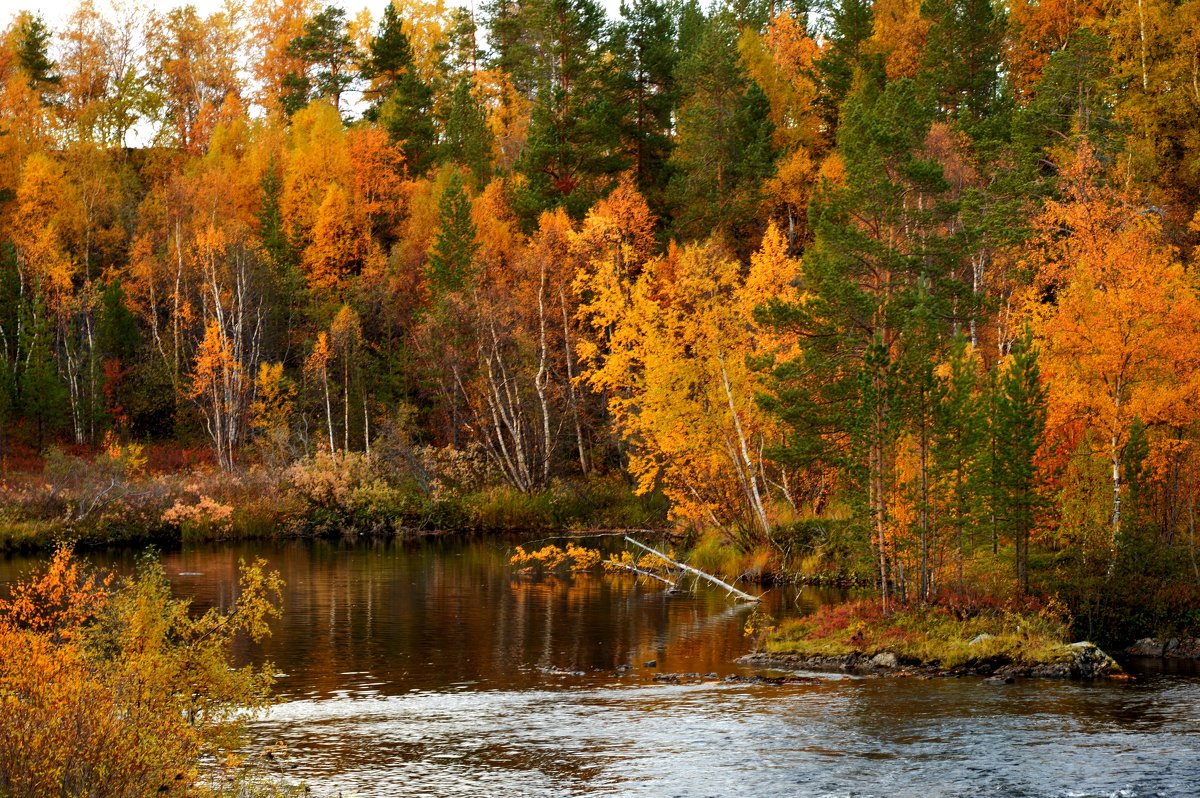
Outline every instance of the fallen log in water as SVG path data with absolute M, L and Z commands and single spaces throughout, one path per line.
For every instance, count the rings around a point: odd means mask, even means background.
M 652 578 L 664 583 L 673 588 L 677 585 L 672 581 L 658 574 L 637 567 L 629 564 L 613 560 L 609 560 L 604 563 L 608 566 L 620 568 L 633 572 L 639 575 Z
M 624 539 L 628 542 L 659 557 L 663 560 L 682 570 L 686 571 L 726 589 L 731 594 L 745 601 L 760 603 L 760 598 L 744 592 L 716 577 L 706 573 L 686 564 L 679 562 L 648 546 L 626 535 Z

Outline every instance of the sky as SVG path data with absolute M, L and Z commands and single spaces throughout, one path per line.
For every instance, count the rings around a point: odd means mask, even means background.
M 59 27 L 75 7 L 78 0 L 0 0 L 0 28 L 6 27 L 9 20 L 20 10 L 29 10 L 41 15 L 50 27 Z M 225 0 L 140 0 L 140 6 L 162 12 L 183 5 L 194 5 L 203 16 L 221 9 Z M 342 6 L 351 17 L 365 7 L 371 11 L 373 19 L 378 20 L 389 0 L 321 0 L 322 5 L 331 3 Z M 601 0 L 611 18 L 616 16 L 620 0 Z M 111 6 L 111 0 L 93 0 L 102 12 Z M 448 5 L 467 5 L 471 0 L 447 0 Z M 252 5 L 255 0 L 246 0 L 246 6 Z

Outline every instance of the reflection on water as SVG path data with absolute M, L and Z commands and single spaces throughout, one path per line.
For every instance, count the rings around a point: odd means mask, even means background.
M 587 795 L 987 796 L 1200 795 L 1200 681 L 1163 673 L 1133 685 L 1086 685 L 1031 682 L 998 688 L 981 686 L 978 680 L 878 680 L 825 677 L 812 684 L 777 687 L 738 684 L 662 685 L 652 682 L 653 672 L 731 673 L 748 644 L 741 632 L 748 609 L 735 607 L 718 591 L 675 596 L 623 576 L 534 581 L 512 577 L 505 566 L 506 546 L 497 543 L 437 538 L 418 542 L 288 542 L 191 548 L 162 557 L 178 591 L 195 596 L 199 606 L 225 606 L 235 598 L 237 559 L 262 556 L 287 579 L 285 616 L 263 647 L 242 651 L 246 658 L 269 658 L 284 675 L 278 681 L 282 703 L 254 727 L 258 743 L 287 743 L 286 773 L 324 795 L 536 796 Z M 766 608 L 777 617 L 834 597 L 795 589 L 771 591 Z M 28 564 L 0 560 L 0 584 Z M 132 554 L 107 557 L 114 568 L 131 568 Z

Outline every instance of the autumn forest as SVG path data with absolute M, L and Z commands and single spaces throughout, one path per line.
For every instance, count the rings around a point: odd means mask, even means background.
M 233 3 L 207 17 L 189 5 L 162 12 L 81 1 L 57 27 L 28 12 L 10 18 L 0 40 L 0 441 L 4 522 L 18 547 L 70 529 L 102 538 L 128 528 L 196 536 L 250 533 L 261 527 L 674 527 L 714 572 L 873 584 L 885 605 L 992 598 L 1062 602 L 1079 626 L 1116 638 L 1200 628 L 1196 527 L 1200 457 L 1200 0 L 832 0 L 821 4 L 629 0 L 612 17 L 594 0 L 493 0 L 472 11 L 435 0 L 395 0 L 380 17 L 306 0 Z

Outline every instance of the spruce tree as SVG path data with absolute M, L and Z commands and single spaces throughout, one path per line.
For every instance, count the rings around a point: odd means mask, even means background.
M 421 78 L 414 65 L 412 47 L 393 4 L 386 6 L 377 34 L 371 42 L 369 55 L 363 66 L 362 76 L 371 81 L 375 101 L 367 113 L 367 118 L 378 121 L 402 150 L 409 172 L 414 175 L 423 175 L 433 161 L 437 133 L 433 115 L 434 98 L 432 90 Z
M 444 126 L 445 133 L 441 149 L 442 159 L 446 162 L 461 165 L 471 171 L 476 189 L 482 188 L 491 177 L 491 160 L 494 137 L 488 125 L 485 110 L 474 95 L 471 78 L 467 75 L 460 75 L 451 91 Z
M 446 295 L 463 290 L 469 283 L 472 274 L 474 257 L 479 245 L 475 240 L 476 228 L 471 218 L 471 204 L 465 190 L 461 174 L 455 170 L 450 177 L 441 197 L 439 205 L 439 230 L 429 253 L 426 269 L 426 276 L 430 286 L 432 303 L 436 308 Z
M 995 509 L 999 528 L 1008 534 L 1014 545 L 1014 564 L 1018 589 L 1024 593 L 1029 592 L 1029 542 L 1042 501 L 1038 488 L 1036 458 L 1044 438 L 1047 415 L 1047 395 L 1041 380 L 1037 351 L 1027 330 L 1023 338 L 1015 348 L 1011 361 L 998 380 L 995 412 L 994 443 L 996 453 L 994 461 Z
M 20 17 L 16 34 L 16 56 L 29 88 L 40 93 L 43 103 L 47 102 L 46 94 L 55 89 L 61 84 L 62 78 L 56 71 L 58 65 L 50 56 L 51 33 L 40 16 L 34 16 L 24 12 Z

